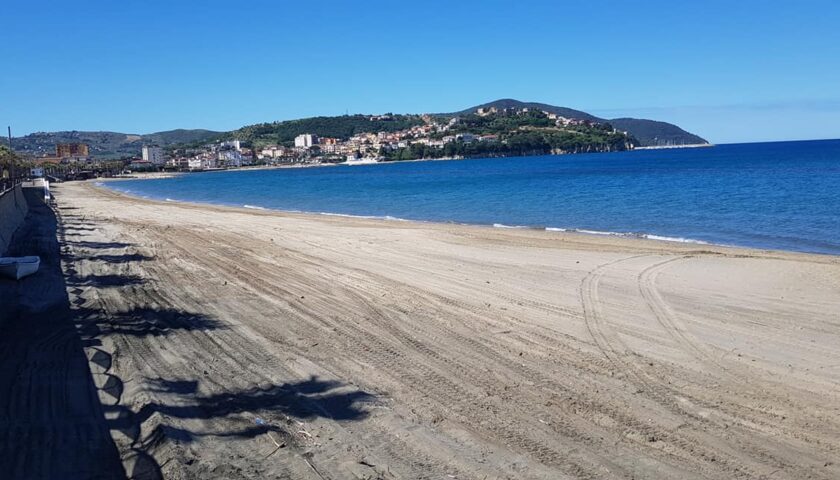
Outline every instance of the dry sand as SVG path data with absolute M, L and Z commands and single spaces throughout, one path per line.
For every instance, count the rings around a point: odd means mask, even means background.
M 840 258 L 534 231 L 300 215 L 135 199 L 91 185 L 55 185 L 67 298 L 98 392 L 102 412 L 128 476 L 139 478 L 427 478 L 431 479 L 690 478 L 840 478 Z M 54 401 L 20 388 L 2 393 L 36 408 L 48 408 Z M 44 434 L 50 448 L 74 449 L 75 444 Z

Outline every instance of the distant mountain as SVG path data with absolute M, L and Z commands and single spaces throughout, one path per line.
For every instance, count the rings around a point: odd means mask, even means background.
M 224 133 L 200 129 L 189 130 L 178 129 L 142 135 L 99 131 L 78 131 L 38 132 L 21 137 L 13 138 L 13 146 L 17 152 L 39 156 L 55 154 L 56 143 L 85 143 L 89 145 L 92 155 L 99 157 L 115 157 L 139 155 L 143 144 L 153 144 L 164 146 L 209 141 L 221 136 Z
M 521 109 L 526 108 L 546 111 L 552 113 L 568 118 L 595 121 L 604 121 L 604 120 L 582 111 L 535 102 L 524 102 L 513 99 L 502 99 L 476 106 L 457 112 L 446 114 L 440 114 L 446 116 L 460 116 L 476 112 L 477 109 L 482 108 L 488 109 L 495 108 L 499 110 L 508 109 Z
M 540 103 L 530 102 L 523 102 L 512 99 L 501 99 L 459 111 L 440 115 L 449 116 L 459 116 L 474 112 L 480 108 L 488 109 L 493 107 L 497 109 L 514 108 L 520 109 L 525 108 L 542 110 L 568 118 L 610 123 L 617 129 L 626 131 L 638 140 L 641 146 L 672 145 L 705 144 L 709 142 L 704 139 L 686 131 L 675 125 L 665 122 L 652 120 L 629 118 L 603 119 L 582 111 Z
M 143 135 L 141 140 L 145 143 L 153 143 L 162 146 L 185 144 L 206 142 L 214 139 L 224 134 L 223 132 L 200 129 L 176 129 L 174 130 L 166 131 Z
M 220 139 L 238 139 L 257 145 L 269 143 L 289 143 L 299 134 L 312 133 L 322 136 L 345 138 L 361 132 L 397 131 L 424 123 L 423 116 L 417 114 L 389 115 L 378 116 L 360 115 L 348 115 L 332 117 L 319 117 L 251 125 L 229 132 L 222 132 L 199 129 L 179 129 L 142 135 L 113 132 L 70 131 L 52 132 L 39 132 L 13 139 L 14 147 L 18 152 L 37 156 L 54 155 L 56 143 L 85 143 L 89 145 L 92 155 L 103 158 L 139 155 L 143 144 L 154 144 L 165 147 L 170 146 L 198 145 Z M 432 116 L 453 117 L 470 115 L 480 108 L 495 108 L 500 110 L 508 108 L 541 110 L 568 118 L 610 124 L 618 130 L 625 131 L 637 140 L 640 146 L 698 144 L 709 142 L 672 124 L 659 121 L 629 118 L 605 119 L 574 109 L 533 102 L 523 102 L 513 99 L 501 99 L 456 112 L 437 114 Z
M 674 145 L 705 144 L 709 142 L 694 134 L 690 133 L 675 125 L 666 122 L 642 119 L 628 118 L 616 118 L 607 121 L 617 129 L 626 131 L 634 136 L 640 142 L 641 146 Z

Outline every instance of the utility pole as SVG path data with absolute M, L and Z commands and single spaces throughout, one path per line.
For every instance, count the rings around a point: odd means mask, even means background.
M 8 142 L 10 157 L 10 176 L 13 182 L 15 178 L 14 173 L 14 151 L 12 145 L 11 127 L 8 125 Z
M 12 183 L 12 193 L 15 204 L 15 207 L 17 207 L 17 195 L 15 195 L 14 187 L 16 187 L 15 168 L 15 160 L 14 151 L 12 145 L 11 127 L 9 126 L 7 127 L 8 133 L 8 137 L 10 156 L 10 175 Z

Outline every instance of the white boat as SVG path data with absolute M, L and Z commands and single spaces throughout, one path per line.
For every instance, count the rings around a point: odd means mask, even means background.
M 18 280 L 34 273 L 38 270 L 40 263 L 40 258 L 37 256 L 27 256 L 23 257 L 0 257 L 0 276 L 13 279 Z

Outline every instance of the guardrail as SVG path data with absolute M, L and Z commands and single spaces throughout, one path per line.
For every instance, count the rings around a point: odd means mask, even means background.
M 22 183 L 24 179 L 20 177 L 19 178 L 11 179 L 8 178 L 0 179 L 0 197 L 1 197 L 11 190 L 16 186 Z

